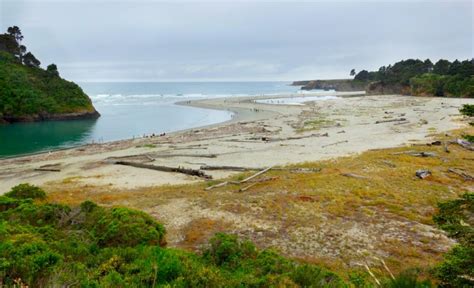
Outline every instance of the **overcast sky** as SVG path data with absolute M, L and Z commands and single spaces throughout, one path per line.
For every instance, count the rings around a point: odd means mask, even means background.
M 8 26 L 19 25 L 25 37 L 23 44 L 45 65 L 53 62 L 57 64 L 62 76 L 75 81 L 110 81 L 229 80 L 288 80 L 346 78 L 351 69 L 374 69 L 406 58 L 435 59 L 467 59 L 473 57 L 473 6 L 472 1 L 346 1 L 305 1 L 296 3 L 288 1 L 221 1 L 217 2 L 144 0 L 140 1 L 76 0 L 0 0 L 0 29 L 5 32 Z

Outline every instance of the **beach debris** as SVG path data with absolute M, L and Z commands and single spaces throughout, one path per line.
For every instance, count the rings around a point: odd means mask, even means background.
M 253 183 L 245 187 L 239 189 L 239 192 L 244 192 L 251 188 L 259 183 L 260 182 L 256 182 L 254 183 Z
M 474 176 L 470 174 L 459 168 L 449 168 L 448 171 L 461 177 L 465 180 L 467 181 L 471 181 L 474 180 Z
M 252 137 L 246 140 L 260 140 L 266 142 L 274 142 L 292 140 L 296 140 L 314 137 L 329 137 L 329 134 L 327 133 L 322 133 L 324 134 L 318 133 L 313 133 L 313 134 L 301 136 L 292 137 L 278 138 L 272 138 L 264 136 L 262 137 Z
M 413 150 L 409 150 L 411 151 L 405 151 L 393 153 L 390 154 L 393 155 L 399 155 L 404 154 L 413 156 L 418 157 L 436 157 L 437 155 L 437 154 L 433 152 L 429 152 L 421 151 L 421 152 Z
M 433 174 L 428 170 L 424 169 L 421 169 L 416 171 L 416 176 L 421 179 L 424 179 L 428 177 Z
M 59 172 L 61 171 L 60 167 L 61 163 L 57 163 L 53 164 L 49 164 L 43 165 L 38 168 L 34 169 L 36 171 L 40 171 L 55 172 Z
M 344 141 L 340 141 L 324 145 L 320 146 L 323 148 L 330 146 L 332 146 L 344 143 L 348 143 L 348 140 L 342 140 Z
M 188 157 L 205 158 L 217 158 L 218 155 L 216 154 L 153 154 L 151 155 L 155 158 L 164 158 L 183 157 Z
M 379 120 L 374 123 L 377 124 L 386 123 L 393 122 L 398 122 L 407 121 L 407 119 L 405 118 L 396 118 L 398 119 L 383 120 Z
M 180 173 L 203 178 L 208 179 L 212 179 L 212 176 L 205 174 L 203 171 L 199 170 L 177 167 L 159 166 L 153 165 L 134 162 L 124 161 L 117 161 L 113 164 L 129 166 L 140 168 L 149 169 L 158 171 L 167 172 Z
M 455 139 L 457 140 L 450 142 L 456 144 L 457 144 L 466 149 L 472 151 L 474 151 L 474 148 L 471 142 L 468 141 L 463 139 Z
M 245 180 L 240 181 L 240 183 L 244 183 L 249 181 L 250 180 L 263 174 L 267 172 L 274 167 L 272 166 L 269 167 L 258 172 L 251 176 L 244 179 Z
M 364 176 L 351 173 L 341 173 L 342 176 L 354 178 L 361 179 L 369 179 L 368 177 Z
M 264 169 L 244 179 L 240 181 L 227 181 L 210 186 L 204 189 L 207 191 L 212 190 L 212 189 L 225 186 L 229 184 L 233 184 L 238 185 L 248 182 L 253 179 L 267 172 L 274 167 L 272 166 L 269 167 Z M 246 190 L 250 188 L 248 186 Z M 250 185 L 253 186 L 255 185 Z
M 402 121 L 394 124 L 395 125 L 401 125 L 408 124 L 411 122 L 407 121 Z
M 128 161 L 132 161 L 138 163 L 142 163 L 153 162 L 155 159 L 149 155 L 147 154 L 139 154 L 137 155 L 116 156 L 107 158 L 104 160 L 105 162 L 115 164 L 115 162 L 124 160 Z
M 265 168 L 255 167 L 251 167 L 229 166 L 217 166 L 207 165 L 203 165 L 199 168 L 202 170 L 219 170 L 240 171 L 255 171 L 264 170 Z M 284 171 L 308 173 L 321 171 L 321 168 L 283 168 L 275 167 L 271 169 L 273 170 L 277 170 Z

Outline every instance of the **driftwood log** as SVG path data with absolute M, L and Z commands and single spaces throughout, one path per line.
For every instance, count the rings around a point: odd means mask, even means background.
M 457 144 L 462 147 L 468 150 L 473 151 L 474 151 L 474 146 L 469 141 L 461 139 L 455 139 L 457 140 L 450 142 L 456 144 Z
M 203 165 L 199 167 L 202 170 L 218 170 L 239 171 L 257 171 L 266 169 L 267 168 L 253 167 L 229 166 L 217 166 L 207 165 Z M 317 172 L 321 171 L 321 168 L 279 168 L 275 167 L 271 170 L 285 171 L 306 173 Z
M 345 141 L 339 141 L 337 142 L 324 145 L 321 146 L 322 148 L 330 146 L 332 146 L 344 143 L 348 143 L 348 140 L 343 140 Z
M 212 190 L 212 189 L 225 186 L 229 184 L 234 184 L 239 185 L 247 182 L 269 171 L 273 167 L 268 167 L 246 178 L 241 181 L 227 181 L 216 184 L 205 188 L 206 191 Z M 250 188 L 255 185 L 249 185 L 246 190 Z M 238 190 L 241 191 L 243 190 Z
M 455 168 L 449 168 L 448 171 L 461 177 L 465 180 L 467 181 L 471 181 L 474 180 L 474 176 L 466 172 L 461 169 Z
M 203 171 L 199 170 L 176 167 L 159 166 L 153 165 L 140 163 L 125 161 L 116 161 L 115 164 L 120 165 L 130 166 L 132 167 L 148 169 L 165 172 L 169 172 L 186 174 L 188 175 L 195 176 L 207 179 L 211 179 L 213 178 L 209 175 L 205 174 Z
M 342 176 L 354 178 L 359 179 L 369 179 L 368 177 L 364 176 L 351 173 L 341 173 Z
M 407 121 L 407 119 L 405 118 L 396 118 L 398 119 L 383 120 L 379 120 L 374 123 L 377 124 L 386 123 L 393 122 L 400 122 Z

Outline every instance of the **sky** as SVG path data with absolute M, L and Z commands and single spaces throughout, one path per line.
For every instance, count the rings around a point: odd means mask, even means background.
M 8 26 L 18 25 L 24 34 L 23 44 L 41 61 L 43 67 L 51 63 L 56 63 L 62 76 L 72 81 L 246 81 L 326 79 L 349 78 L 349 70 L 375 70 L 379 67 L 404 59 L 413 58 L 437 60 L 441 58 L 450 60 L 473 58 L 473 1 L 450 0 L 412 1 L 405 0 L 379 1 L 247 1 L 243 0 L 217 1 L 100 0 L 0 0 L 0 29 L 5 32 Z

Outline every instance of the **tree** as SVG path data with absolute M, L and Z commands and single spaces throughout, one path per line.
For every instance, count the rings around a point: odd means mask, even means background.
M 17 42 L 21 42 L 23 39 L 24 38 L 19 27 L 17 26 L 12 26 L 7 29 L 7 32 L 16 39 Z
M 30 52 L 27 52 L 23 57 L 23 64 L 30 67 L 34 67 L 39 68 L 40 64 L 41 64 L 39 60 Z
M 57 67 L 53 62 L 52 64 L 48 65 L 46 71 L 47 69 L 47 72 L 54 76 L 59 76 L 59 73 Z
M 355 76 L 356 74 L 355 68 L 354 70 L 353 68 L 350 72 L 350 76 Z
M 367 70 L 363 70 L 359 72 L 354 78 L 354 80 L 365 81 L 369 80 L 369 72 Z
M 451 64 L 448 60 L 440 59 L 441 60 L 437 61 L 433 67 L 433 73 L 441 75 L 447 75 Z

